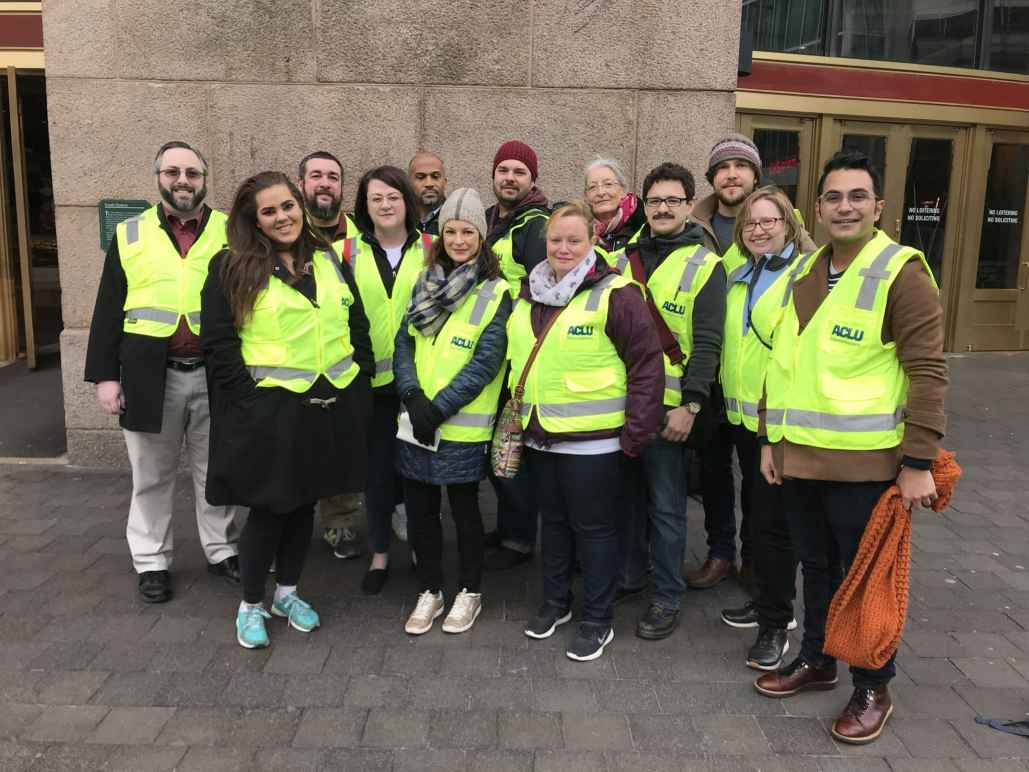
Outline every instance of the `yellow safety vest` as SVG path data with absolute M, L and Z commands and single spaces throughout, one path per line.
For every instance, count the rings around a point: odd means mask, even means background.
M 834 449 L 861 451 L 896 447 L 902 442 L 904 431 L 903 415 L 909 381 L 896 355 L 895 342 L 882 343 L 882 332 L 889 290 L 903 266 L 912 258 L 920 260 L 931 278 L 931 272 L 921 252 L 893 242 L 884 232 L 878 230 L 826 297 L 801 334 L 792 296 L 777 330 L 767 368 L 766 425 L 769 440 Z M 808 273 L 825 247 L 818 250 L 807 266 Z
M 609 253 L 608 258 L 609 263 L 615 271 L 624 275 L 628 266 L 628 258 L 626 251 L 629 247 L 636 244 L 644 230 L 648 225 L 644 223 L 629 240 L 624 247 Z
M 748 258 L 741 251 L 735 241 L 726 251 L 722 256 L 723 264 L 725 268 L 727 275 L 731 275 L 741 267 L 748 262 Z M 804 223 L 803 217 L 801 213 L 798 209 L 793 209 L 793 215 L 797 222 L 803 227 Z
M 357 376 L 359 369 L 353 358 L 353 347 L 350 336 L 350 308 L 355 298 L 344 278 L 338 254 L 319 251 L 313 256 L 312 267 L 317 289 L 317 305 L 276 277 L 270 277 L 267 286 L 258 293 L 251 316 L 239 331 L 242 357 L 258 387 L 280 387 L 296 393 L 307 392 L 319 376 L 323 375 L 337 388 L 345 388 Z
M 550 216 L 541 210 L 530 210 L 519 217 L 502 237 L 492 244 L 492 248 L 498 259 L 503 274 L 509 285 L 512 298 L 517 298 L 522 278 L 528 274 L 523 265 L 515 260 L 513 241 L 514 234 L 534 219 L 541 218 L 546 219 Z
M 115 229 L 120 261 L 127 280 L 127 291 L 124 306 L 123 332 L 161 338 L 170 337 L 178 327 L 180 317 L 185 316 L 192 333 L 200 335 L 201 291 L 207 276 L 209 261 L 226 246 L 226 215 L 212 209 L 204 228 L 184 258 L 161 225 L 157 205 L 134 217 L 119 223 Z
M 804 272 L 811 257 L 795 253 L 791 262 L 757 300 L 751 312 L 750 329 L 743 331 L 744 315 L 747 301 L 748 285 L 737 280 L 748 272 L 749 264 L 742 265 L 728 280 L 729 285 L 726 302 L 726 316 L 721 356 L 720 374 L 728 420 L 735 425 L 743 424 L 749 431 L 756 432 L 758 423 L 758 405 L 764 384 L 766 367 L 774 334 L 790 297 L 794 281 Z
M 418 381 L 427 397 L 431 399 L 452 382 L 465 365 L 471 360 L 481 335 L 495 317 L 508 285 L 503 278 L 481 282 L 466 295 L 458 309 L 451 313 L 441 329 L 432 338 L 422 335 L 410 324 L 409 331 L 415 341 L 415 363 Z M 503 378 L 503 367 L 497 375 L 475 398 L 442 424 L 440 430 L 442 439 L 460 442 L 485 442 L 491 439 Z
M 370 325 L 370 334 L 375 360 L 375 375 L 372 381 L 373 388 L 391 383 L 394 379 L 392 365 L 395 337 L 402 325 L 417 277 L 425 266 L 434 237 L 428 234 L 421 234 L 419 239 L 412 243 L 404 253 L 397 271 L 391 295 L 387 293 L 377 266 L 372 246 L 361 237 L 353 237 L 334 244 L 338 248 L 341 243 L 344 258 L 351 266 L 366 315 Z
M 542 429 L 552 433 L 586 432 L 620 428 L 624 425 L 627 390 L 627 375 L 625 365 L 605 331 L 608 314 L 610 294 L 614 289 L 630 285 L 629 279 L 609 274 L 588 291 L 578 293 L 570 302 L 545 338 L 526 379 L 522 411 L 522 428 L 528 425 L 532 411 L 536 411 Z M 516 303 L 508 323 L 508 353 L 511 361 L 510 388 L 514 389 L 536 340 L 531 323 L 531 303 L 521 298 Z
M 693 337 L 693 306 L 696 298 L 707 282 L 721 258 L 701 245 L 697 244 L 675 248 L 660 264 L 647 281 L 647 287 L 660 314 L 678 343 L 683 355 L 683 362 L 673 365 L 667 354 L 663 354 L 665 377 L 663 402 L 665 406 L 676 407 L 682 405 L 682 380 L 692 351 Z M 619 263 L 624 265 L 623 275 L 632 278 L 628 255 Z M 635 245 L 631 242 L 627 249 Z

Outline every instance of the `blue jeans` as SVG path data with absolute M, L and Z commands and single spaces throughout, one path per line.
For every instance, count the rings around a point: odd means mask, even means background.
M 650 559 L 653 570 L 654 585 L 653 604 L 668 610 L 678 610 L 686 587 L 682 572 L 682 564 L 685 556 L 687 529 L 688 476 L 691 452 L 683 443 L 673 443 L 659 437 L 644 450 L 643 461 L 646 478 L 647 509 L 650 533 Z
M 823 667 L 835 661 L 823 652 L 826 623 L 830 602 L 854 558 L 871 513 L 881 494 L 891 485 L 892 481 L 854 483 L 796 479 L 786 478 L 782 488 L 783 503 L 792 541 L 803 568 L 803 584 L 805 604 L 804 631 L 800 656 L 812 666 Z M 851 667 L 852 682 L 856 688 L 874 688 L 886 685 L 895 675 L 895 652 L 883 667 L 875 670 Z
M 583 591 L 582 621 L 606 627 L 610 626 L 613 618 L 612 606 L 616 585 L 615 565 L 618 552 L 617 526 L 626 458 L 620 451 L 597 455 L 574 455 L 526 449 L 526 458 L 539 502 L 542 523 L 543 601 L 556 608 L 567 609 L 571 603 L 571 589 L 577 556 L 583 567 Z
M 490 474 L 490 479 L 497 496 L 497 528 L 501 546 L 520 552 L 532 552 L 536 547 L 538 517 L 537 510 L 536 491 L 525 463 L 523 463 L 514 479 L 499 479 Z

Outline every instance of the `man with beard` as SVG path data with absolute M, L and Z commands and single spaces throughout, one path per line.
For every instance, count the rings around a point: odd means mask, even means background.
M 343 172 L 341 163 L 332 153 L 325 151 L 315 151 L 304 157 L 300 162 L 298 168 L 298 185 L 304 198 L 304 202 L 313 222 L 331 243 L 357 234 L 351 219 L 341 209 Z
M 536 184 L 538 173 L 538 158 L 533 149 L 523 142 L 512 140 L 501 145 L 493 160 L 493 188 L 497 203 L 485 211 L 488 227 L 487 242 L 496 254 L 514 297 L 518 295 L 522 279 L 539 263 L 546 260 L 545 226 L 549 215 L 548 201 Z M 515 567 L 531 559 L 537 539 L 537 510 L 534 493 L 525 468 L 512 480 L 499 480 L 492 478 L 498 499 L 497 530 L 486 535 L 486 546 L 496 548 L 485 557 L 484 567 L 489 570 L 501 570 Z M 499 403 L 503 405 L 508 395 L 503 394 Z
M 420 150 L 409 162 L 408 171 L 409 181 L 414 192 L 418 207 L 419 229 L 423 233 L 439 236 L 439 213 L 446 199 L 446 188 L 447 184 L 442 159 L 431 151 Z
M 153 165 L 162 202 L 119 224 L 106 256 L 91 327 L 85 367 L 85 381 L 96 383 L 97 399 L 106 412 L 120 417 L 132 471 L 133 488 L 126 532 L 143 602 L 160 604 L 171 597 L 172 532 L 171 523 L 175 482 L 184 438 L 190 457 L 198 531 L 210 573 L 239 584 L 237 508 L 209 506 L 205 497 L 210 419 L 207 383 L 199 337 L 202 288 L 208 274 L 208 262 L 226 246 L 226 216 L 206 206 L 208 164 L 200 154 L 185 142 L 168 142 L 159 149 Z
M 352 221 L 341 209 L 342 197 L 342 166 L 338 158 L 328 151 L 320 150 L 306 155 L 300 162 L 298 168 L 298 186 L 301 191 L 312 222 L 331 243 L 356 235 L 357 231 Z M 341 559 L 353 559 L 363 554 L 355 530 L 355 520 L 361 510 L 362 498 L 360 494 L 344 493 L 318 501 L 318 511 L 323 530 L 323 539 L 332 549 L 335 557 Z

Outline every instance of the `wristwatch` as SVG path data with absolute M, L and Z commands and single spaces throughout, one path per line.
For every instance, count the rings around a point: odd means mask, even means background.
M 693 415 L 696 416 L 701 411 L 702 407 L 700 403 L 695 401 L 693 402 L 689 402 L 685 404 L 686 409 Z

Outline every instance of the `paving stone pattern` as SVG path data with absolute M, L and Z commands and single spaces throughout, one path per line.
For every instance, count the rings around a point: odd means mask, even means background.
M 0 469 L 0 769 L 217 770 L 247 769 L 448 770 L 826 770 L 1026 770 L 1029 741 L 976 725 L 975 715 L 1021 720 L 1029 714 L 1029 514 L 1027 506 L 1029 357 L 1022 355 L 953 356 L 949 447 L 957 450 L 966 475 L 949 511 L 914 515 L 910 616 L 893 691 L 897 710 L 881 741 L 859 749 L 836 744 L 827 728 L 850 694 L 846 677 L 838 690 L 775 701 L 756 694 L 743 660 L 753 633 L 730 630 L 718 621 L 718 610 L 744 598 L 735 584 L 686 595 L 681 629 L 669 640 L 645 643 L 631 634 L 643 600 L 617 608 L 615 640 L 602 660 L 575 664 L 563 656 L 570 625 L 546 642 L 529 641 L 520 630 L 540 596 L 539 561 L 513 572 L 486 575 L 484 614 L 471 633 L 447 637 L 438 628 L 415 640 L 401 630 L 418 590 L 403 545 L 393 547 L 394 571 L 383 597 L 368 600 L 358 592 L 365 561 L 335 561 L 324 544 L 315 540 L 301 590 L 323 616 L 323 628 L 308 636 L 271 621 L 271 649 L 245 652 L 235 642 L 232 622 L 239 592 L 206 574 L 193 520 L 189 488 L 183 481 L 176 496 L 174 601 L 155 607 L 140 603 L 124 537 L 129 485 L 128 475 L 32 465 Z M 701 508 L 690 502 L 690 565 L 705 552 Z M 456 557 L 451 534 L 446 565 L 452 578 Z M 484 485 L 484 508 L 492 521 L 493 499 Z

